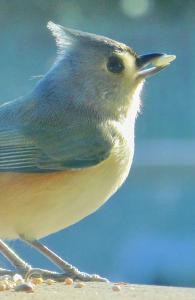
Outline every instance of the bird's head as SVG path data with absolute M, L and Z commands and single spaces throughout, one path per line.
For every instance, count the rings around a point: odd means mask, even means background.
M 49 94 L 55 94 L 56 99 L 67 101 L 78 107 L 90 109 L 102 115 L 109 115 L 109 117 L 118 119 L 126 117 L 132 107 L 135 116 L 139 108 L 139 93 L 145 78 L 165 68 L 171 61 L 175 59 L 175 56 L 155 53 L 147 55 L 139 56 L 128 46 L 105 37 L 66 28 L 49 21 L 48 26 L 55 38 L 58 48 L 58 58 L 54 66 L 48 73 L 45 78 L 50 90 Z M 151 63 L 153 67 L 147 68 Z

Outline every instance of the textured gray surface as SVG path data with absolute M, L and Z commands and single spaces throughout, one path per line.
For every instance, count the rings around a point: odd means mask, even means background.
M 146 300 L 195 300 L 195 289 L 189 288 L 162 287 L 156 286 L 134 285 L 129 285 L 131 284 L 121 286 L 121 291 L 112 291 L 112 284 L 102 283 L 88 283 L 82 288 L 74 288 L 74 286 L 67 286 L 62 283 L 54 284 L 55 285 L 49 286 L 44 284 L 35 287 L 34 293 L 16 292 L 10 291 L 4 292 L 0 292 L 0 299 L 10 299 L 8 300 L 17 299 L 42 300 L 53 299 L 57 300 L 66 299 L 70 300 L 74 299 L 93 300 L 99 300 L 120 299 L 127 300 L 125 299 Z

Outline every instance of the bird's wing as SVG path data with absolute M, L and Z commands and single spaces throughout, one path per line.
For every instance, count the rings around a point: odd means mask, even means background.
M 36 104 L 33 99 L 28 99 L 22 98 L 17 100 L 10 102 L 0 106 L 0 172 L 6 171 L 31 172 L 47 172 L 68 169 L 75 169 L 84 168 L 96 165 L 108 158 L 111 152 L 113 145 L 113 141 L 111 136 L 99 122 L 90 121 L 86 118 L 81 118 L 76 114 L 67 109 L 59 109 L 57 105 L 52 101 L 53 107 L 48 108 L 48 104 L 44 105 L 39 102 Z
M 25 138 L 25 136 L 21 134 L 19 130 L 10 128 L 4 128 L 0 130 L 0 172 L 5 171 L 11 171 L 13 170 L 18 171 L 34 169 L 36 165 L 37 158 L 39 154 L 39 149 L 35 146 L 31 140 Z
M 21 172 L 47 172 L 68 169 L 74 169 L 90 167 L 98 164 L 109 156 L 111 149 L 111 144 L 96 131 L 89 128 L 85 131 L 77 129 L 70 129 L 72 128 L 58 130 L 56 129 L 38 129 L 32 130 L 32 128 L 12 128 L 5 126 L 5 128 L 0 128 L 0 172 L 6 172 L 10 171 Z

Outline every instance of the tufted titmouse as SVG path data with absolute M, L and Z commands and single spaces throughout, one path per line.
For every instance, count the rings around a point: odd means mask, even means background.
M 139 56 L 128 46 L 105 37 L 65 28 L 49 21 L 48 27 L 56 38 L 58 49 L 58 56 L 56 62 L 46 75 L 41 79 L 30 94 L 24 97 L 4 104 L 0 106 L 0 237 L 4 239 L 15 239 L 20 238 L 29 243 L 48 257 L 64 271 L 64 276 L 70 276 L 83 280 L 105 280 L 99 276 L 82 273 L 64 261 L 37 240 L 41 238 L 71 225 L 95 211 L 117 191 L 128 175 L 131 166 L 134 150 L 134 127 L 140 104 L 139 96 L 144 82 L 147 77 L 156 73 L 168 66 L 175 56 L 156 53 L 147 55 Z M 47 277 L 52 275 L 56 278 L 62 275 L 44 270 L 33 269 L 15 254 L 4 242 L 0 239 L 0 251 L 23 273 L 36 271 Z M 149 63 L 154 66 L 148 68 Z M 9 272 L 2 269 L 2 273 Z

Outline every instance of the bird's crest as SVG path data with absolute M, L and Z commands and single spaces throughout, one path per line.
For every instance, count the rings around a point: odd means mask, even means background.
M 69 30 L 67 28 L 67 30 L 63 27 L 59 25 L 54 23 L 51 21 L 49 21 L 47 25 L 47 28 L 50 30 L 56 41 L 57 49 L 58 47 L 58 52 L 59 54 L 63 54 L 66 48 L 71 46 L 73 42 L 73 36 Z
M 75 43 L 84 41 L 86 46 L 87 43 L 88 45 L 92 44 L 98 46 L 112 48 L 113 50 L 122 51 L 126 51 L 131 52 L 132 55 L 136 55 L 135 54 L 129 47 L 124 44 L 103 36 L 77 30 L 68 28 L 54 23 L 50 20 L 47 25 L 48 28 L 52 33 L 55 38 L 58 49 L 58 54 L 63 54 L 66 48 L 71 46 Z

